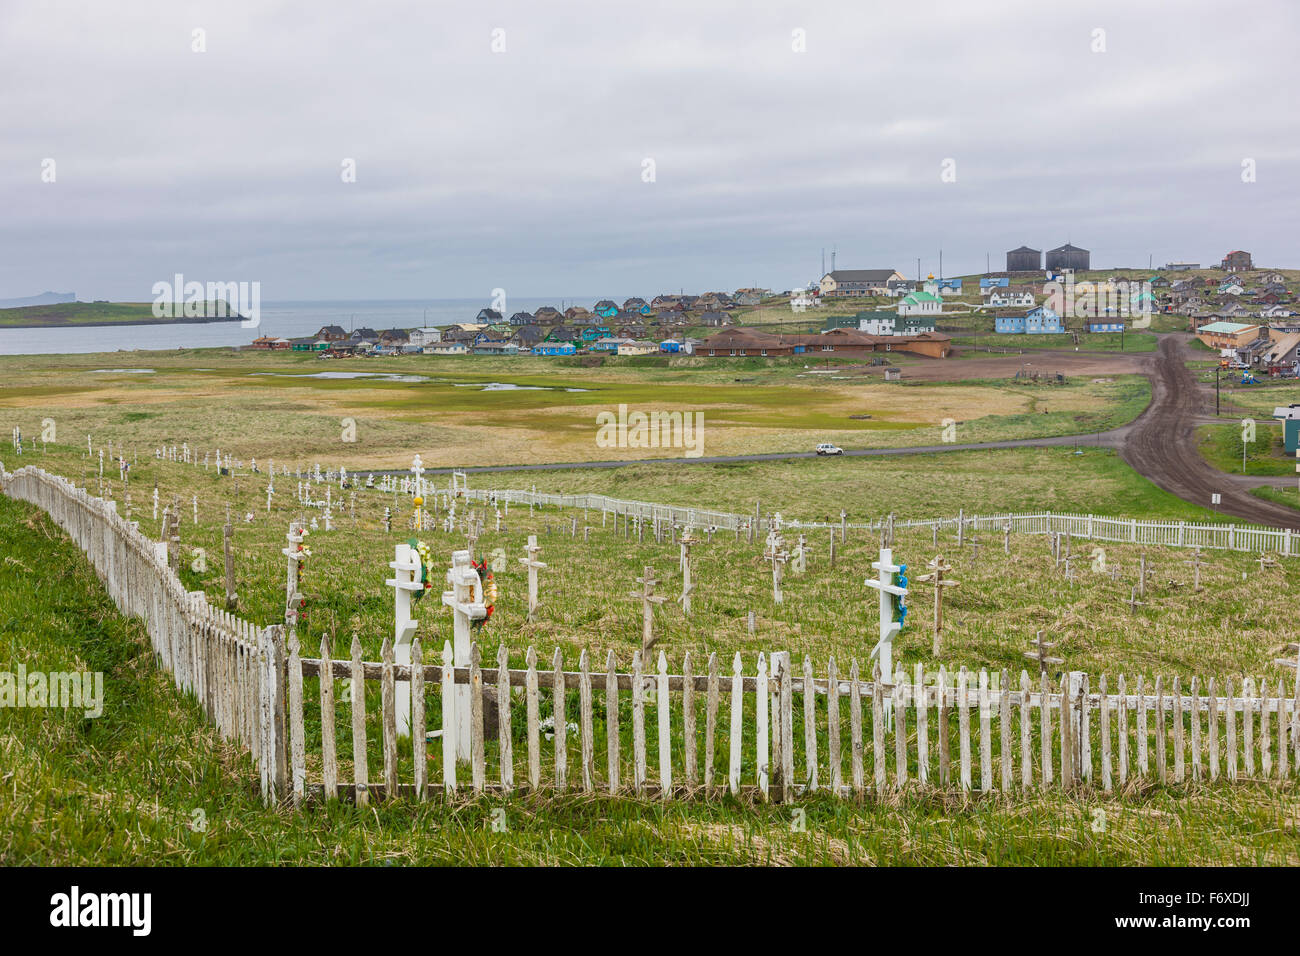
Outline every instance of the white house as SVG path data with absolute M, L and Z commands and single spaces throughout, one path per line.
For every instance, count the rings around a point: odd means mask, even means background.
M 409 335 L 409 345 L 413 347 L 422 348 L 429 345 L 440 343 L 442 334 L 441 330 L 437 328 L 419 328 L 411 331 Z
M 993 289 L 988 291 L 986 305 L 997 307 L 1032 307 L 1034 303 L 1034 297 L 1031 291 L 1021 291 L 1005 289 Z
M 897 323 L 897 318 L 894 313 L 881 311 L 858 313 L 858 330 L 871 335 L 886 336 L 894 336 Z
M 1284 305 L 1278 304 L 1263 308 L 1259 314 L 1263 318 L 1284 318 L 1294 316 L 1298 313 Z
M 437 342 L 424 347 L 424 354 L 445 355 L 464 355 L 468 353 L 468 348 L 465 342 Z
M 790 303 L 793 312 L 802 312 L 811 308 L 816 308 L 821 306 L 821 300 L 819 296 L 814 294 L 813 290 L 809 289 L 796 289 L 792 291 Z

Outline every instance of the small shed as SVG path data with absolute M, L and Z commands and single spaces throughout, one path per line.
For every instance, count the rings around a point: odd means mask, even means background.
M 894 382 L 901 381 L 901 369 L 896 367 L 889 367 L 885 369 L 884 378 L 886 382 Z

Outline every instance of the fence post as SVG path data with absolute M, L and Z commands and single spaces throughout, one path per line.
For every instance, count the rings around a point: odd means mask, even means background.
M 285 710 L 283 689 L 284 659 L 284 626 L 272 625 L 260 631 L 258 660 L 261 671 L 261 718 L 262 730 L 259 750 L 263 800 L 270 805 L 288 797 L 288 771 L 286 757 Z

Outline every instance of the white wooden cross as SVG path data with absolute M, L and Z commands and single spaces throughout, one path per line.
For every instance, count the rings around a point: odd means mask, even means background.
M 295 633 L 298 620 L 298 610 L 304 597 L 299 591 L 299 565 L 307 556 L 302 547 L 303 541 L 307 535 L 301 517 L 291 522 L 286 536 L 287 546 L 281 552 L 287 557 L 286 574 L 286 588 L 285 621 L 290 633 Z
M 413 459 L 412 465 L 410 470 L 414 476 L 414 496 L 423 497 L 423 475 L 425 471 L 420 454 L 416 454 Z
M 153 519 L 156 521 L 158 517 L 158 512 L 159 494 L 157 485 L 155 484 L 153 491 Z
M 469 667 L 472 647 L 471 622 L 486 618 L 487 610 L 483 600 L 482 583 L 478 573 L 472 566 L 472 559 L 469 551 L 454 551 L 451 566 L 445 578 L 452 590 L 442 593 L 442 603 L 453 608 L 454 626 L 453 652 L 455 667 Z M 471 688 L 467 682 L 456 686 L 456 717 L 455 724 L 457 732 L 456 751 L 458 760 L 468 761 L 470 757 L 470 720 Z
M 538 570 L 546 568 L 546 564 L 536 560 L 541 548 L 537 543 L 536 535 L 529 535 L 526 548 L 526 557 L 518 560 L 528 568 L 528 616 L 530 620 L 534 617 L 538 603 Z
M 269 514 L 271 510 L 272 499 L 274 492 L 273 483 L 268 483 L 266 490 L 266 509 Z
M 419 622 L 411 618 L 411 605 L 412 595 L 420 593 L 425 587 L 420 581 L 422 564 L 419 554 L 407 543 L 395 545 L 395 557 L 389 564 L 395 575 L 384 583 L 394 590 L 394 662 L 400 665 L 410 665 L 411 644 Z M 396 685 L 396 711 L 398 736 L 409 736 L 411 713 L 409 681 L 399 681 Z
M 197 496 L 196 494 L 192 496 L 193 519 L 193 523 L 197 524 L 198 519 L 197 502 Z
M 881 676 L 886 681 L 892 680 L 894 674 L 892 652 L 892 641 L 901 629 L 901 623 L 893 620 L 894 609 L 891 596 L 906 598 L 908 590 L 893 583 L 893 575 L 901 571 L 901 567 L 893 564 L 892 549 L 884 548 L 879 551 L 879 560 L 872 563 L 872 568 L 878 572 L 877 579 L 867 578 L 863 584 L 878 591 L 879 621 L 879 639 L 868 658 L 878 657 Z
M 784 565 L 789 560 L 789 555 L 784 546 L 784 542 L 778 530 L 780 518 L 778 514 L 767 538 L 764 558 L 772 563 L 773 585 L 773 601 L 777 604 L 783 604 L 782 582 Z

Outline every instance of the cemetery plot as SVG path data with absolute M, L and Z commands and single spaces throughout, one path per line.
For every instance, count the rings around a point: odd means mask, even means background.
M 517 777 L 532 786 L 652 789 L 671 790 L 687 784 L 688 748 L 698 753 L 690 778 L 702 780 L 698 754 L 727 752 L 727 786 L 800 788 L 841 777 L 853 794 L 860 740 L 864 786 L 940 780 L 957 789 L 988 790 L 983 748 L 1014 754 L 1000 718 L 1004 708 L 1024 708 L 1039 721 L 1029 730 L 1037 783 L 1060 778 L 1093 785 L 1082 756 L 1115 745 L 1115 777 L 1131 760 L 1117 741 L 1133 728 L 1132 760 L 1145 780 L 1181 781 L 1178 756 L 1165 768 L 1166 745 L 1191 758 L 1188 775 L 1219 765 L 1236 746 L 1243 774 L 1279 773 L 1294 709 L 1277 637 L 1293 627 L 1281 600 L 1293 559 L 1125 542 L 1104 545 L 1060 532 L 1029 534 L 971 516 L 929 525 L 892 520 L 841 520 L 819 529 L 836 542 L 836 566 L 807 543 L 814 528 L 761 510 L 739 522 L 722 512 L 612 511 L 557 507 L 541 496 L 433 486 L 414 463 L 410 477 L 369 477 L 324 467 L 248 466 L 222 456 L 205 481 L 201 461 L 167 452 L 153 459 L 161 503 L 188 492 L 191 521 L 177 523 L 164 503 L 155 541 L 85 493 L 29 470 L 6 480 L 6 489 L 48 506 L 98 558 L 113 593 L 130 608 L 145 599 L 160 651 L 182 687 L 199 695 L 224 729 L 257 748 L 268 789 L 280 796 L 349 781 L 358 801 L 408 785 L 419 793 L 465 764 L 453 786 L 483 787 Z M 962 586 L 943 595 L 943 657 L 933 655 L 931 605 L 938 567 L 960 575 Z M 709 716 L 709 659 L 734 681 L 740 655 L 740 698 Z M 267 510 L 240 507 L 256 477 L 299 487 Z M 159 594 L 126 597 L 118 565 L 125 560 L 134 572 L 174 581 Z M 201 568 L 188 558 L 234 537 L 235 588 L 220 566 Z M 782 762 L 793 757 L 784 707 L 805 714 L 800 778 Z M 915 689 L 940 668 L 954 677 L 952 694 Z M 1037 685 L 1012 687 L 1032 641 Z M 588 755 L 612 748 L 603 783 L 589 773 Z M 200 625 L 177 638 L 160 607 Z M 98 521 L 130 540 L 130 556 L 95 528 Z M 1104 693 L 1100 675 L 1109 673 L 1135 689 Z M 907 563 L 931 565 L 931 573 L 907 584 Z M 489 675 L 473 649 L 487 645 L 497 666 Z M 1167 718 L 1172 744 L 1144 728 Z M 599 716 L 602 677 L 607 693 L 612 669 L 615 692 Z M 233 592 L 240 617 L 214 610 Z M 816 681 L 836 682 L 821 707 Z M 443 653 L 415 652 L 419 637 Z M 1092 729 L 1073 735 L 1072 713 Z M 442 599 L 417 607 L 436 584 Z M 336 520 L 321 519 L 348 496 Z M 1013 767 L 1024 787 L 1024 759 Z

